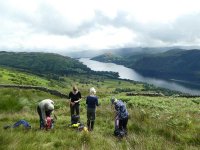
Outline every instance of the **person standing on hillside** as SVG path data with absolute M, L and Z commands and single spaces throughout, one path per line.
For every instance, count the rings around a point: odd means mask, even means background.
M 46 128 L 47 124 L 47 117 L 51 117 L 52 113 L 54 109 L 54 102 L 50 99 L 45 99 L 40 102 L 39 103 L 37 107 L 37 111 L 39 116 L 40 122 L 40 129 L 42 129 Z
M 117 130 L 124 132 L 126 134 L 127 134 L 127 130 L 128 116 L 128 112 L 126 106 L 124 102 L 115 98 L 112 98 L 111 100 L 111 104 L 114 105 L 115 111 L 116 111 L 115 122 L 115 131 L 119 131 Z
M 87 110 L 87 126 L 89 131 L 91 131 L 94 129 L 94 125 L 96 116 L 95 112 L 96 114 L 96 106 L 99 106 L 98 99 L 98 97 L 96 95 L 96 91 L 94 87 L 90 88 L 90 94 L 91 95 L 87 96 L 86 100 Z
M 76 116 L 79 116 L 80 113 L 79 104 L 80 106 L 79 101 L 80 103 L 82 96 L 81 98 L 81 93 L 76 86 L 73 86 L 73 88 L 71 92 L 69 94 L 70 105 L 71 119 L 73 118 L 71 117 L 75 115 L 75 111 L 76 112 Z

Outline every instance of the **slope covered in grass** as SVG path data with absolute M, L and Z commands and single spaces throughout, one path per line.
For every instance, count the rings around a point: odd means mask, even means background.
M 76 75 L 59 77 L 59 80 L 50 79 L 5 68 L 1 68 L 0 84 L 6 84 L 31 85 L 42 86 L 57 90 L 63 93 L 70 93 L 72 85 L 76 84 L 81 92 L 83 97 L 80 108 L 80 112 L 81 122 L 86 124 L 86 111 L 85 98 L 88 94 L 89 88 L 95 86 L 99 100 L 101 105 L 97 108 L 95 128 L 93 132 L 88 133 L 80 132 L 69 127 L 70 119 L 70 113 L 68 100 L 51 95 L 47 93 L 35 90 L 29 90 L 9 88 L 0 88 L 0 149 L 73 149 L 75 150 L 80 149 L 103 149 L 107 150 L 114 149 L 139 149 L 143 150 L 156 149 L 165 150 L 174 149 L 199 149 L 200 147 L 200 98 L 183 98 L 172 96 L 153 97 L 141 96 L 126 96 L 126 92 L 141 92 L 147 90 L 154 90 L 154 89 L 140 83 L 128 81 L 111 79 L 99 76 Z M 110 104 L 110 99 L 113 95 L 126 102 L 130 116 L 128 124 L 128 136 L 122 139 L 119 139 L 113 136 L 114 126 L 114 111 Z M 38 101 L 47 98 L 55 100 L 55 113 L 58 118 L 52 131 L 43 131 L 39 130 L 39 118 L 37 114 L 36 108 Z M 21 119 L 25 119 L 31 124 L 32 129 L 27 131 L 22 127 L 4 130 L 3 125 L 12 124 Z
M 94 131 L 89 133 L 80 132 L 67 126 L 70 122 L 70 115 L 69 106 L 67 100 L 52 96 L 45 93 L 31 90 L 1 89 L 0 94 L 2 95 L 0 101 L 7 108 L 1 108 L 0 115 L 0 142 L 1 140 L 0 149 L 79 149 L 153 149 L 167 149 L 165 150 L 174 149 L 200 149 L 200 122 L 199 118 L 200 118 L 199 106 L 200 100 L 199 98 L 193 99 L 170 97 L 144 97 L 140 96 L 134 97 L 123 96 L 119 94 L 116 96 L 126 102 L 129 111 L 130 117 L 128 124 L 128 136 L 122 139 L 119 139 L 113 136 L 114 122 L 113 118 L 114 114 L 109 102 L 110 96 L 100 96 L 99 98 L 101 105 L 98 107 L 96 115 L 96 122 Z M 55 102 L 55 114 L 57 115 L 58 119 L 53 130 L 49 131 L 43 131 L 39 130 L 39 123 L 36 108 L 37 102 L 45 98 L 52 98 Z M 6 124 L 11 124 L 21 119 L 25 119 L 32 125 L 32 129 L 27 131 L 21 127 L 14 129 L 9 129 L 5 130 L 1 127 Z M 85 98 L 81 102 L 81 122 L 85 124 L 86 122 L 86 115 Z M 12 99 L 15 104 L 9 101 Z M 104 89 L 99 89 L 100 91 Z

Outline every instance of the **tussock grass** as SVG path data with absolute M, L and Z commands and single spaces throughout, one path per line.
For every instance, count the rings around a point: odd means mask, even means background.
M 116 149 L 125 150 L 129 149 L 144 150 L 171 150 L 178 149 L 183 150 L 187 149 L 196 150 L 200 149 L 200 102 L 199 104 L 200 98 L 180 98 L 171 96 L 161 97 L 156 97 L 136 96 L 132 97 L 125 96 L 125 92 L 120 92 L 116 93 L 116 88 L 119 87 L 131 89 L 137 91 L 143 88 L 142 84 L 137 84 L 126 81 L 122 81 L 105 79 L 101 82 L 96 79 L 89 79 L 84 81 L 83 83 L 80 82 L 81 78 L 74 77 L 72 78 L 65 77 L 62 85 L 57 85 L 58 81 L 48 81 L 38 77 L 34 78 L 36 81 L 37 85 L 47 85 L 51 88 L 54 88 L 67 94 L 71 89 L 72 84 L 77 84 L 82 93 L 84 99 L 81 101 L 80 112 L 81 122 L 86 125 L 86 111 L 85 98 L 88 94 L 89 87 L 93 86 L 97 89 L 97 93 L 101 105 L 97 108 L 96 115 L 96 119 L 94 131 L 89 133 L 79 132 L 75 129 L 68 127 L 70 123 L 70 113 L 68 99 L 62 99 L 46 93 L 34 90 L 11 89 L 0 89 L 0 149 L 11 149 L 22 150 L 29 149 L 52 150 L 56 149 L 71 150 L 97 150 L 101 149 L 106 150 Z M 128 135 L 122 139 L 117 138 L 113 136 L 114 128 L 114 116 L 113 109 L 110 104 L 110 99 L 113 95 L 126 102 L 129 112 L 128 131 Z M 36 108 L 38 101 L 49 97 L 55 101 L 55 113 L 58 119 L 56 121 L 54 129 L 47 131 L 39 130 L 39 118 L 37 114 Z M 25 130 L 22 126 L 15 129 L 10 129 L 4 130 L 3 126 L 8 124 L 10 125 L 21 119 L 27 120 L 33 128 L 29 130 Z M 15 71 L 11 74 L 8 70 L 1 69 L 2 74 L 0 77 L 0 81 L 4 81 L 7 83 L 11 83 L 16 80 L 9 80 L 10 77 L 14 78 L 18 77 Z M 30 75 L 29 77 L 23 74 L 27 78 L 24 83 L 30 83 L 32 76 Z M 51 82 L 53 86 L 49 86 L 49 82 Z M 62 87 L 64 84 L 67 87 Z
M 42 131 L 38 129 L 39 125 L 37 113 L 34 107 L 41 98 L 41 92 L 34 93 L 34 98 L 30 99 L 25 96 L 27 91 L 21 91 L 18 93 L 19 97 L 13 97 L 13 100 L 17 101 L 18 99 L 22 100 L 20 110 L 11 109 L 16 111 L 15 112 L 5 109 L 1 111 L 0 118 L 0 123 L 1 127 L 6 124 L 11 124 L 20 119 L 24 119 L 30 122 L 32 129 L 26 130 L 22 127 L 14 129 L 6 129 L 0 128 L 0 149 L 73 149 L 106 149 L 142 149 L 140 150 L 149 149 L 161 149 L 159 150 L 167 149 L 200 149 L 199 136 L 199 118 L 200 113 L 195 110 L 199 108 L 199 104 L 194 104 L 192 108 L 189 109 L 188 105 L 191 105 L 191 99 L 187 99 L 183 100 L 178 98 L 172 101 L 173 104 L 166 102 L 169 98 L 159 99 L 161 98 L 134 97 L 127 101 L 127 106 L 129 110 L 130 116 L 128 124 L 128 136 L 122 139 L 119 139 L 113 136 L 114 122 L 113 118 L 114 116 L 112 109 L 109 103 L 109 97 L 107 97 L 101 102 L 101 106 L 97 109 L 96 116 L 95 128 L 93 132 L 85 133 L 87 132 L 79 132 L 75 129 L 68 127 L 70 122 L 69 111 L 69 107 L 66 99 L 54 98 L 56 105 L 56 109 L 55 111 L 58 119 L 53 130 L 47 131 Z M 81 103 L 81 122 L 86 124 L 86 108 L 85 108 L 84 99 Z M 10 101 L 6 96 L 0 101 Z M 160 105 L 164 105 L 167 109 L 160 109 Z M 7 103 L 8 106 L 13 107 L 11 103 Z M 183 109 L 179 111 L 180 107 L 179 105 L 181 105 Z M 129 97 L 121 97 L 125 99 Z M 43 97 L 48 96 L 44 94 Z M 37 93 L 40 95 L 38 98 Z M 51 99 L 51 95 L 47 95 L 49 96 Z M 129 105 L 130 102 L 133 105 Z M 25 105 L 27 105 L 25 109 Z M 23 97 L 25 98 L 18 98 Z

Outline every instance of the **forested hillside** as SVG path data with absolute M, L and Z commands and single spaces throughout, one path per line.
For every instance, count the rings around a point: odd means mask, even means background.
M 100 55 L 93 58 L 91 59 L 94 60 L 102 62 L 105 62 L 110 63 L 108 62 L 114 63 L 123 64 L 125 61 L 122 56 L 113 54 L 111 53 L 107 53 Z
M 140 59 L 136 62 L 131 65 L 130 67 L 148 75 L 163 76 L 167 78 L 172 78 L 174 77 L 179 78 L 199 81 L 200 77 L 200 60 L 199 62 L 200 54 L 200 50 L 184 50 L 186 51 L 178 50 L 171 50 L 164 53 L 155 55 L 153 56 L 144 57 Z
M 72 58 L 56 54 L 51 53 L 31 52 L 33 53 L 19 52 L 20 53 L 12 52 L 0 52 L 0 65 L 21 69 L 33 72 L 33 73 L 44 74 L 48 73 L 55 74 L 60 74 L 79 73 L 84 73 L 88 71 L 90 71 L 91 70 L 77 60 L 73 59 Z
M 127 56 L 120 57 L 120 59 L 116 59 L 116 56 L 109 55 L 109 57 L 106 56 L 108 55 L 102 55 L 98 57 L 92 59 L 104 62 L 113 62 L 119 64 L 125 65 L 125 66 L 136 70 L 140 73 L 146 76 L 158 77 L 168 79 L 172 79 L 170 78 L 189 80 L 195 81 L 199 81 L 200 77 L 200 60 L 199 62 L 200 54 L 200 50 L 195 49 L 193 50 L 173 49 L 168 51 L 160 53 L 153 54 L 151 53 L 134 53 L 130 54 Z
M 118 77 L 118 73 L 110 72 L 99 72 L 93 71 L 85 65 L 81 63 L 76 59 L 71 58 L 66 56 L 58 55 L 60 54 L 48 53 L 34 52 L 30 53 L 26 52 L 7 52 L 1 51 L 0 54 L 0 65 L 3 66 L 9 67 L 24 71 L 33 73 L 39 75 L 43 75 L 55 78 L 59 78 L 59 76 L 76 74 L 93 74 L 98 75 L 107 76 L 111 78 L 116 78 Z

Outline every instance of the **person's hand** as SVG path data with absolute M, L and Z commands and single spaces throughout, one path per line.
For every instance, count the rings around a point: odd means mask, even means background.
M 47 123 L 47 119 L 45 119 L 44 124 L 46 127 Z
M 75 102 L 71 102 L 72 107 L 74 104 L 75 106 Z

